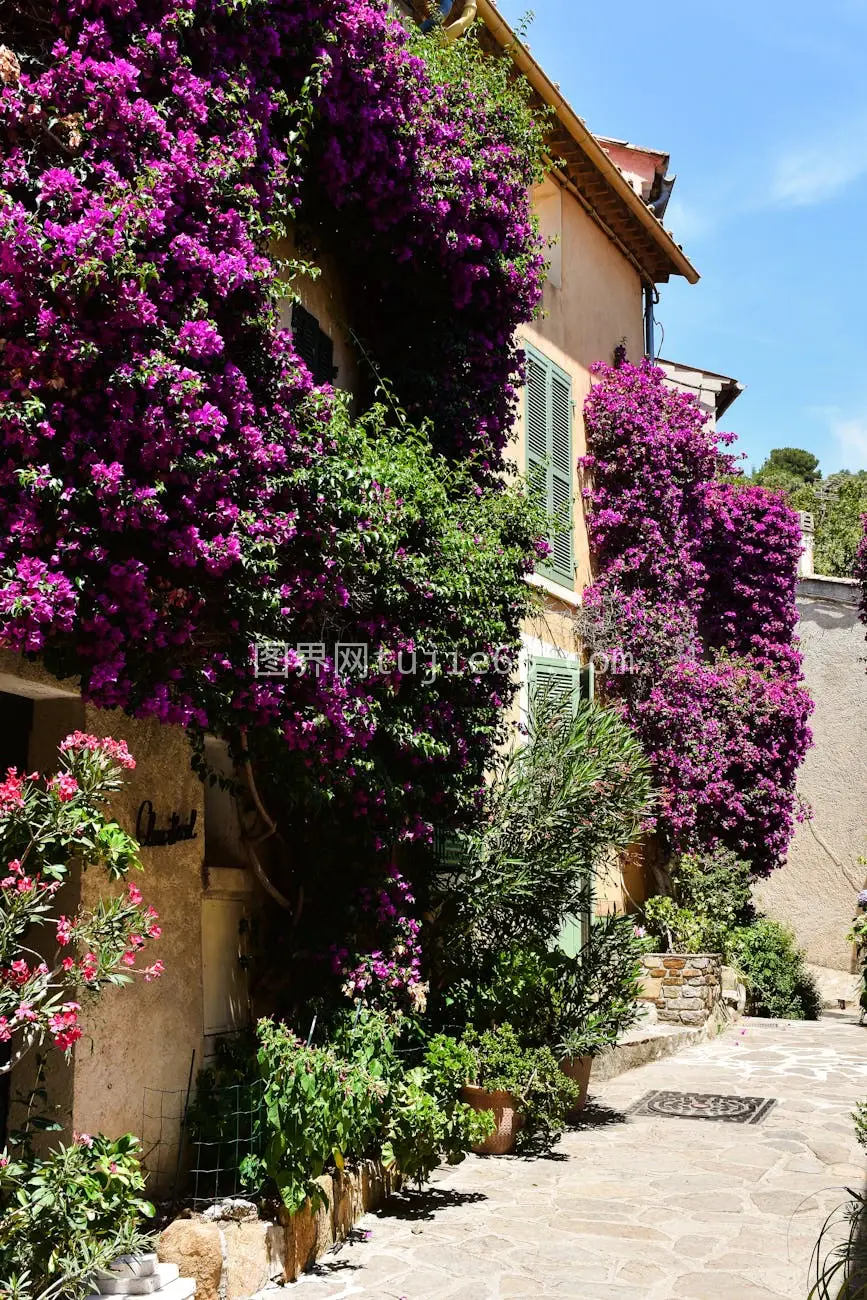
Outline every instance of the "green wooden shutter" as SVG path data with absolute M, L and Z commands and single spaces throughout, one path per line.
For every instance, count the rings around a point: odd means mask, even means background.
M 544 657 L 534 657 L 529 660 L 528 675 L 530 698 L 529 705 L 531 713 L 537 692 L 541 691 L 562 701 L 563 705 L 575 712 L 580 700 L 591 698 L 592 667 L 580 665 L 579 661 Z M 578 916 L 570 916 L 565 919 L 555 945 L 571 957 L 582 951 L 588 937 L 591 918 L 589 911 Z
M 526 363 L 526 419 L 527 477 L 533 494 L 539 497 L 545 509 L 549 509 L 548 488 L 548 458 L 549 454 L 548 419 L 548 370 L 544 359 L 528 351 Z
M 535 700 L 540 694 L 575 713 L 581 694 L 580 683 L 581 665 L 577 662 L 564 659 L 535 657 L 530 660 L 528 677 L 529 691 L 529 707 L 531 718 Z
M 572 437 L 572 403 L 571 384 L 567 376 L 552 366 L 550 375 L 551 423 L 551 474 L 552 480 L 551 513 L 558 518 L 559 526 L 551 538 L 552 552 L 548 562 L 553 572 L 572 586 L 574 581 L 572 512 L 573 508 Z
M 527 475 L 533 489 L 539 493 L 548 514 L 559 521 L 550 536 L 551 554 L 539 570 L 568 587 L 574 587 L 574 564 L 572 519 L 573 501 L 572 390 L 569 376 L 536 350 L 528 347 L 526 357 L 526 419 Z

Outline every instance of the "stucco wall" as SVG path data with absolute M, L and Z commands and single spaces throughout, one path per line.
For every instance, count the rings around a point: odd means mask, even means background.
M 858 860 L 867 853 L 867 671 L 864 629 L 857 616 L 855 583 L 811 576 L 799 582 L 798 605 L 806 681 L 816 705 L 812 721 L 814 746 L 805 759 L 798 788 L 813 810 L 813 822 L 798 827 L 785 865 L 755 889 L 758 904 L 770 915 L 792 925 L 810 960 L 818 965 L 847 971 L 853 968 L 853 950 L 844 938 L 854 913 L 854 894 L 865 885 L 865 866 Z
M 531 344 L 571 376 L 573 393 L 573 461 L 587 453 L 582 409 L 591 383 L 590 368 L 595 361 L 611 361 L 615 348 L 624 341 L 630 360 L 637 361 L 643 354 L 643 310 L 641 282 L 637 272 L 570 193 L 549 180 L 534 195 L 543 235 L 560 238 L 552 257 L 554 273 L 544 287 L 544 316 L 521 330 L 521 341 Z M 574 612 L 582 590 L 591 580 L 589 545 L 579 477 L 576 469 L 573 511 L 575 576 L 575 591 L 558 599 L 551 589 L 541 592 L 541 609 L 522 629 L 528 653 L 576 655 Z M 645 896 L 643 870 L 627 859 L 625 875 L 621 864 L 612 864 L 596 883 L 596 909 L 600 913 L 628 908 L 631 899 Z M 516 422 L 513 456 L 522 472 L 526 465 L 525 414 L 522 399 Z
M 137 765 L 109 806 L 109 814 L 132 835 L 141 802 L 151 799 L 161 827 L 175 811 L 186 821 L 194 809 L 197 815 L 197 838 L 166 846 L 141 849 L 144 874 L 134 876 L 146 898 L 159 912 L 163 936 L 145 949 L 149 963 L 159 957 L 167 968 L 160 980 L 148 984 L 140 977 L 121 989 L 108 989 L 97 999 L 82 998 L 82 1035 L 68 1067 L 56 1053 L 50 1054 L 49 1090 L 56 1118 L 69 1129 L 118 1135 L 132 1130 L 142 1137 L 155 1178 L 152 1191 L 163 1191 L 173 1178 L 180 1118 L 194 1051 L 197 1069 L 203 1061 L 202 914 L 204 834 L 204 789 L 190 767 L 190 746 L 181 728 L 163 727 L 155 720 L 136 721 L 117 711 L 101 711 L 83 703 L 74 693 L 75 682 L 57 683 L 37 664 L 29 664 L 8 653 L 0 651 L 0 689 L 35 699 L 27 759 L 30 767 L 47 772 L 56 766 L 57 745 L 75 728 L 126 740 Z M 82 900 L 86 905 L 122 886 L 111 886 L 100 871 L 73 872 L 58 901 L 58 912 L 72 912 Z M 13 1073 L 13 1093 L 23 1093 L 32 1082 L 32 1058 Z M 226 960 L 238 960 L 231 951 Z
M 130 986 L 106 990 L 96 1002 L 83 1007 L 85 1035 L 75 1049 L 73 1121 L 77 1129 L 115 1134 L 131 1131 L 141 1135 L 146 1148 L 153 1148 L 149 1164 L 164 1186 L 171 1179 L 177 1148 L 178 1123 L 194 1051 L 197 1069 L 203 1060 L 202 920 L 203 786 L 190 768 L 190 746 L 182 730 L 86 707 L 86 730 L 125 739 L 138 765 L 111 804 L 111 813 L 124 829 L 133 831 L 141 801 L 152 800 L 161 827 L 175 811 L 187 820 L 192 810 L 197 811 L 197 838 L 162 847 L 144 847 L 140 852 L 145 874 L 135 877 L 146 899 L 160 912 L 161 939 L 146 946 L 147 963 L 159 957 L 167 968 L 160 979 L 149 984 L 138 976 Z M 85 904 L 108 891 L 103 875 L 86 872 L 81 890 Z
M 572 377 L 574 403 L 573 446 L 575 461 L 587 452 L 582 414 L 584 401 L 590 388 L 590 367 L 595 361 L 612 361 L 615 346 L 625 341 L 629 360 L 638 361 L 643 354 L 643 312 L 641 279 L 635 269 L 567 190 L 561 190 L 559 209 L 560 240 L 556 255 L 557 276 L 544 285 L 544 317 L 522 328 L 521 338 L 541 351 Z M 589 550 L 580 490 L 576 490 L 574 507 L 576 583 L 578 593 L 590 580 Z M 552 217 L 551 180 L 536 193 L 545 235 L 556 235 L 556 217 Z M 526 461 L 523 401 L 516 424 L 515 458 L 523 471 Z

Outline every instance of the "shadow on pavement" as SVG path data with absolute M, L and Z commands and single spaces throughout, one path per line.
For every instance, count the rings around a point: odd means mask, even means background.
M 419 1220 L 430 1221 L 442 1210 L 487 1200 L 486 1194 L 479 1192 L 466 1192 L 450 1189 L 442 1189 L 435 1187 L 426 1187 L 418 1191 L 407 1190 L 395 1194 L 381 1207 L 374 1214 L 379 1219 L 396 1218 L 406 1220 Z
M 627 1117 L 623 1112 L 599 1103 L 590 1101 L 579 1114 L 579 1118 L 569 1124 L 567 1131 L 574 1132 L 597 1129 L 627 1123 Z

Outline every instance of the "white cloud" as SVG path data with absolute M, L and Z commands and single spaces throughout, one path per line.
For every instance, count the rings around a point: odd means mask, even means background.
M 666 210 L 662 223 L 671 233 L 677 242 L 685 246 L 699 241 L 711 232 L 712 221 L 698 209 L 684 202 L 678 197 L 673 195 Z
M 820 204 L 836 196 L 849 185 L 867 172 L 867 122 L 849 123 L 845 133 L 835 138 L 829 136 L 818 141 L 789 148 L 779 156 L 773 168 L 771 198 L 774 203 L 792 207 Z
M 832 421 L 832 433 L 837 443 L 840 466 L 853 470 L 867 469 L 867 417 L 856 417 L 847 419 L 837 419 Z

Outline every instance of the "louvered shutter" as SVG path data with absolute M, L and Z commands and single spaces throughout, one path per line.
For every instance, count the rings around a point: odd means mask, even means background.
M 572 391 L 569 376 L 536 350 L 528 348 L 526 356 L 526 422 L 527 476 L 533 491 L 538 493 L 547 512 L 557 523 L 548 539 L 552 551 L 546 562 L 538 567 L 541 572 L 570 587 L 574 584 L 572 511 L 573 505 L 572 426 Z
M 308 367 L 315 384 L 320 385 L 333 382 L 335 377 L 333 341 L 321 328 L 316 317 L 299 303 L 295 301 L 292 312 L 292 337 L 294 349 Z
M 545 509 L 549 509 L 548 473 L 549 444 L 548 393 L 548 367 L 534 354 L 528 352 L 526 366 L 526 417 L 527 477 L 534 494 L 538 494 Z
M 559 522 L 551 540 L 552 550 L 548 563 L 556 575 L 565 579 L 570 586 L 574 582 L 572 511 L 573 506 L 572 475 L 572 407 L 571 385 L 567 377 L 552 367 L 550 377 L 551 419 L 551 473 L 552 481 L 551 512 Z
M 580 682 L 581 666 L 577 661 L 549 658 L 532 658 L 529 667 L 529 687 L 530 697 L 529 704 L 531 715 L 537 698 L 542 697 L 556 706 L 566 708 L 575 713 L 580 697 Z

